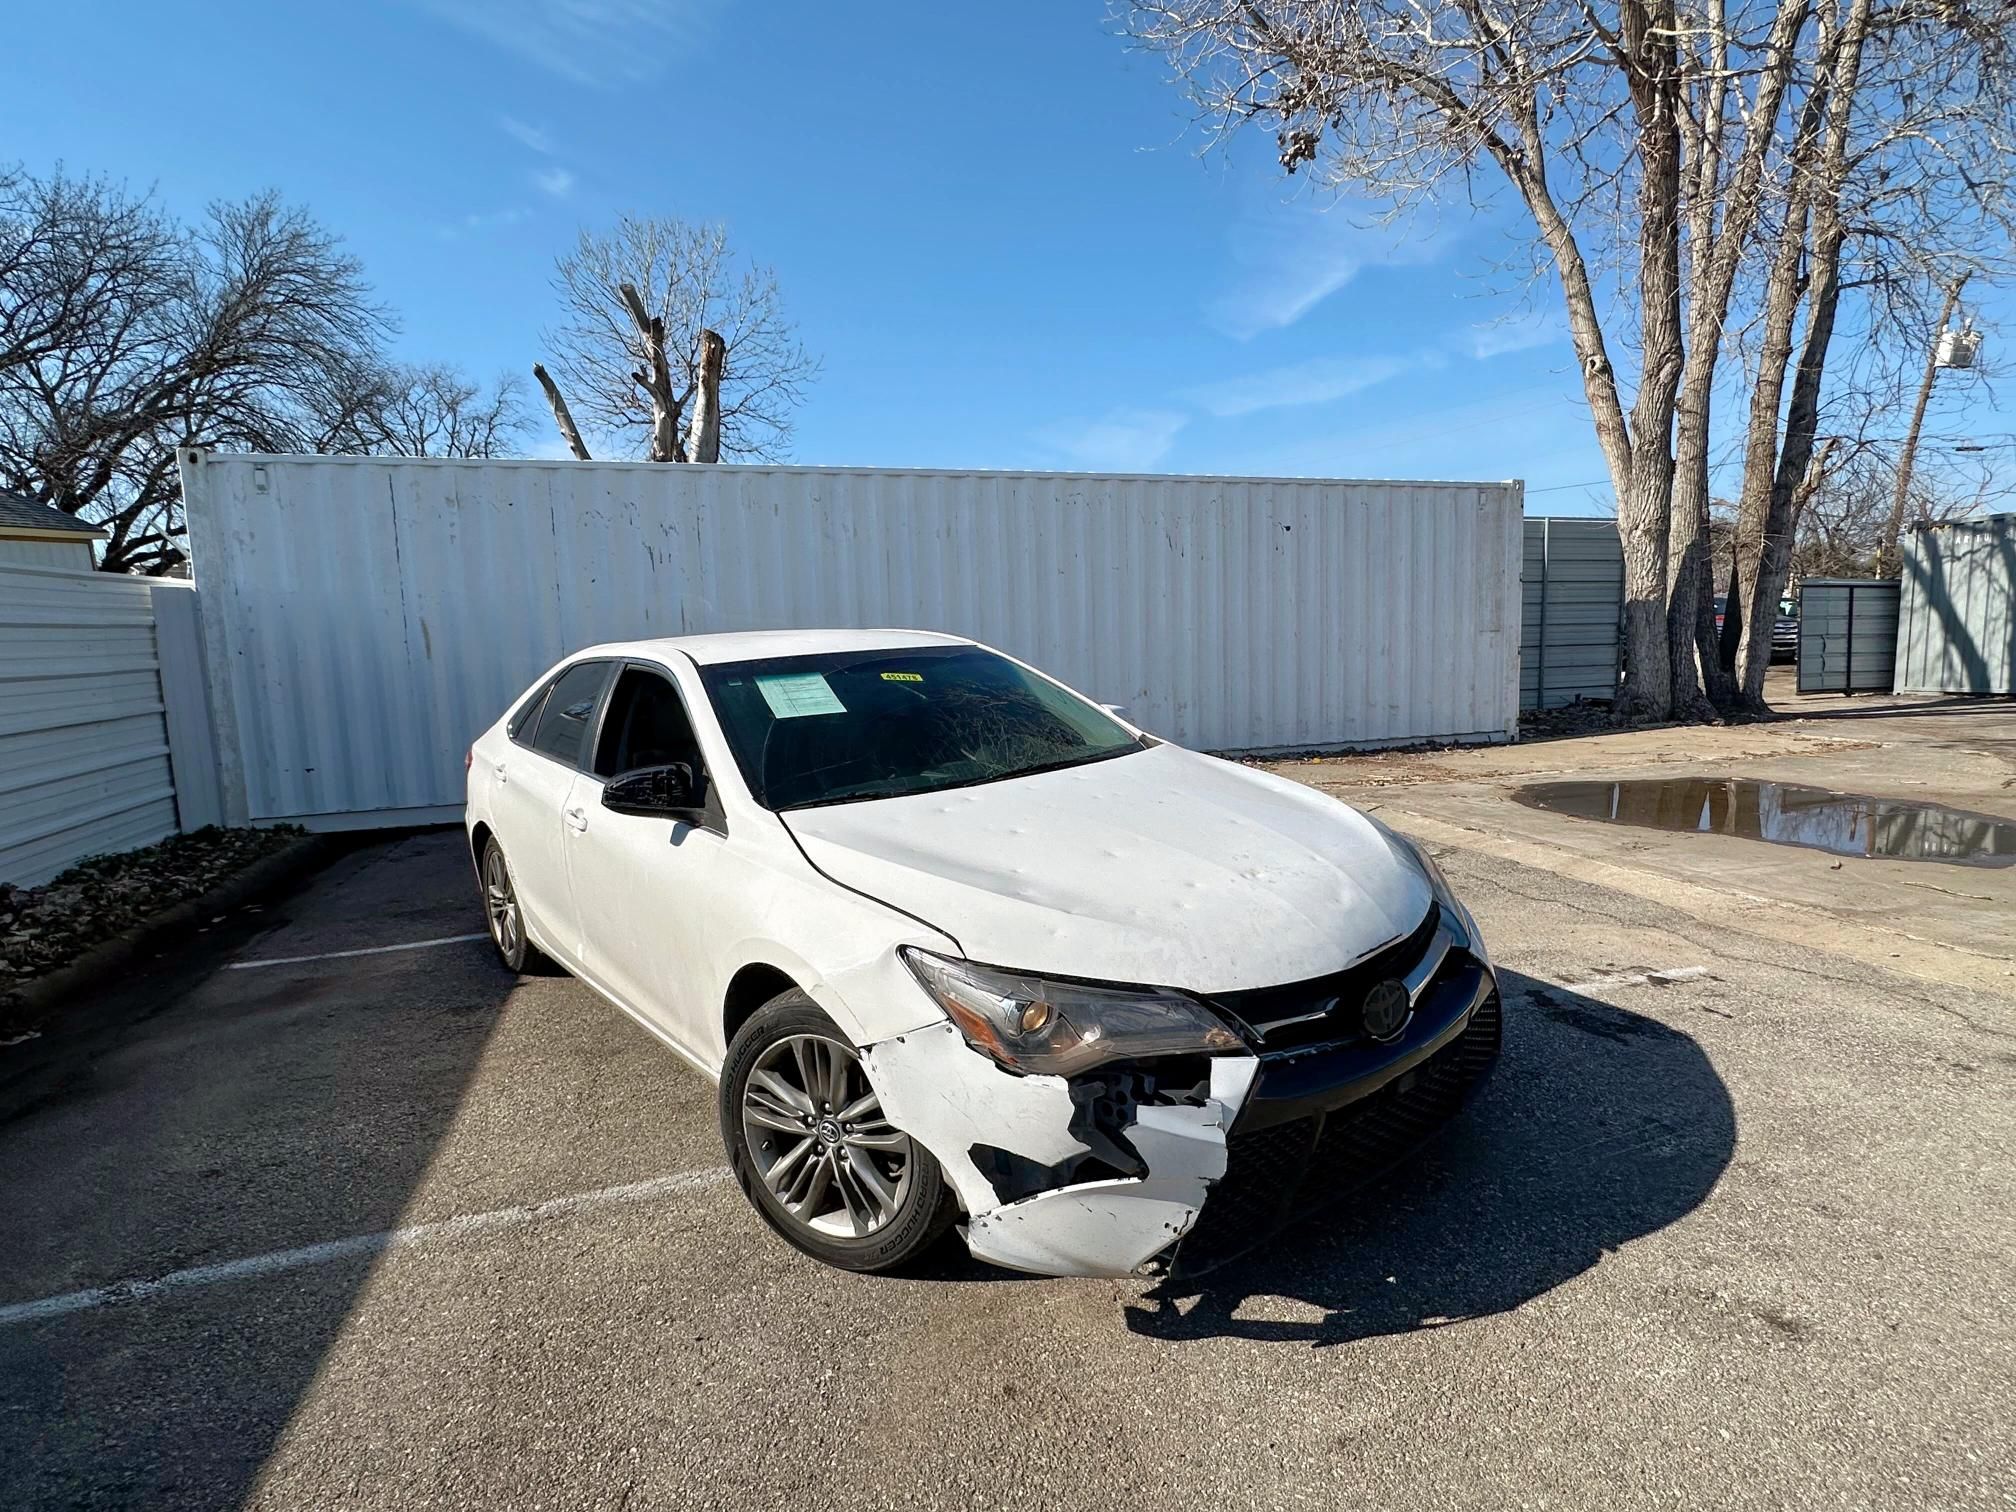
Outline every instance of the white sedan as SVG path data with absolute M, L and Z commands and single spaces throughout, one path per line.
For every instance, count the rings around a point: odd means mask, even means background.
M 974 1256 L 1023 1271 L 1093 1276 L 1211 1265 L 1377 1173 L 1451 1116 L 1498 1058 L 1497 983 L 1471 917 L 1421 850 L 1355 809 L 1282 778 L 1170 745 L 1009 656 L 946 635 L 891 630 L 736 633 L 600 645 L 566 658 L 470 748 L 466 821 L 494 942 L 512 971 L 564 966 L 717 1083 L 720 1124 L 732 1167 L 759 1214 L 792 1245 L 836 1266 L 875 1271 L 906 1264 L 958 1223 Z

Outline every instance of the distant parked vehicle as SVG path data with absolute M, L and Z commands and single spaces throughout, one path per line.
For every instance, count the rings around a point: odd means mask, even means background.
M 1771 661 L 1796 661 L 1799 641 L 1799 623 L 1797 602 L 1790 598 L 1780 600 L 1780 612 L 1774 623 L 1771 644 Z M 1723 627 L 1728 599 L 1726 595 L 1716 595 L 1713 600 L 1716 626 L 1718 633 Z
M 1797 601 L 1786 597 L 1780 601 L 1779 614 L 1774 623 L 1772 639 L 1772 662 L 1796 661 L 1798 655 L 1800 624 Z

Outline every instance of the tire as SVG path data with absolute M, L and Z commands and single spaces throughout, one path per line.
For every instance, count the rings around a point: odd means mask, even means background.
M 489 934 L 503 967 L 520 975 L 552 975 L 559 969 L 531 942 L 510 870 L 499 841 L 493 836 L 487 839 L 479 867 L 478 877 Z
M 907 1266 L 939 1243 L 957 1216 L 957 1203 L 935 1160 L 921 1145 L 886 1124 L 852 1044 L 801 990 L 792 989 L 769 1001 L 738 1029 L 728 1049 L 720 1080 L 719 1119 L 732 1170 L 753 1207 L 782 1238 L 808 1255 L 840 1269 L 878 1273 Z M 845 1093 L 834 1095 L 835 1076 Z

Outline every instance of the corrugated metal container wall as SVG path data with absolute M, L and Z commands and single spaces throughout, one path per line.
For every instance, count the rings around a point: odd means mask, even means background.
M 1893 688 L 1899 628 L 1899 584 L 1886 580 L 1807 579 L 1800 582 L 1797 689 L 1800 693 L 1889 691 Z
M 1028 660 L 1181 743 L 1221 751 L 1512 737 L 1516 718 L 1518 484 L 1383 483 L 631 464 L 220 457 L 195 454 L 183 469 L 229 816 L 240 806 L 254 819 L 357 815 L 372 823 L 439 817 L 462 802 L 464 747 L 543 669 L 568 651 L 601 641 L 743 628 L 902 625 L 968 634 Z
M 153 610 L 147 580 L 51 568 L 0 566 L 0 882 L 34 886 L 87 856 L 149 844 L 176 831 L 177 813 L 157 664 Z
M 1620 667 L 1624 572 L 1620 536 L 1613 520 L 1571 517 L 1527 517 L 1524 522 L 1522 565 L 1522 623 L 1520 653 L 1520 708 L 1530 710 L 1555 707 L 1581 699 L 1609 700 L 1615 695 Z
M 2016 515 L 2003 515 L 1914 528 L 1902 540 L 1902 620 L 1898 656 L 1898 692 L 2008 694 L 2016 691 L 2016 545 Z

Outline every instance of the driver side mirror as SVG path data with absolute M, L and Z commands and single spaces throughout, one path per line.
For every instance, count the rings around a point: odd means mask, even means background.
M 696 777 L 692 767 L 684 762 L 631 771 L 613 779 L 603 787 L 602 806 L 615 812 L 634 816 L 664 818 L 697 824 L 702 816 L 705 784 L 704 777 Z

